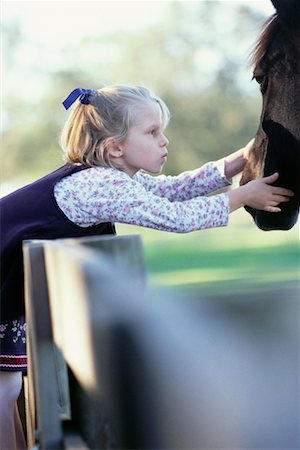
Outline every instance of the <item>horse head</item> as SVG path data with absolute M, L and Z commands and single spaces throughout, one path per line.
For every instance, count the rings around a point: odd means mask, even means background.
M 296 194 L 289 202 L 280 204 L 281 213 L 272 213 L 261 211 L 248 207 L 245 208 L 253 217 L 257 226 L 263 230 L 288 230 L 294 226 L 298 219 L 300 200 L 300 0 L 271 0 L 277 12 L 269 18 L 258 40 L 253 53 L 254 79 L 259 83 L 262 96 L 262 109 L 259 128 L 255 138 L 255 142 L 242 176 L 240 184 L 245 184 L 251 180 L 277 172 L 279 173 L 279 177 L 275 184 L 292 190 Z

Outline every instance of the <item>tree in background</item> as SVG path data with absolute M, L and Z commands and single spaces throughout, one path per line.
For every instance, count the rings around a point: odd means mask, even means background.
M 170 155 L 164 172 L 172 174 L 200 165 L 209 160 L 219 158 L 245 143 L 255 134 L 260 114 L 260 97 L 257 89 L 254 94 L 250 87 L 251 69 L 246 67 L 248 47 L 256 39 L 263 18 L 246 7 L 230 2 L 207 1 L 203 2 L 185 2 L 173 1 L 170 5 L 167 21 L 152 26 L 142 31 L 102 35 L 97 38 L 86 37 L 77 45 L 58 48 L 63 64 L 59 64 L 47 71 L 40 68 L 38 62 L 43 50 L 37 41 L 35 49 L 37 64 L 28 69 L 24 75 L 18 61 L 18 47 L 25 44 L 22 31 L 16 24 L 6 24 L 3 34 L 7 79 L 12 74 L 22 84 L 23 76 L 30 77 L 30 70 L 34 70 L 44 83 L 40 93 L 23 100 L 14 89 L 6 89 L 3 95 L 4 105 L 4 117 L 2 135 L 2 180 L 14 179 L 22 184 L 53 169 L 62 163 L 61 153 L 58 143 L 60 130 L 66 116 L 60 101 L 76 86 L 97 88 L 107 84 L 122 83 L 138 83 L 148 86 L 165 99 L 171 111 L 172 119 L 166 133 L 170 141 Z M 3 85 L 10 86 L 8 81 Z

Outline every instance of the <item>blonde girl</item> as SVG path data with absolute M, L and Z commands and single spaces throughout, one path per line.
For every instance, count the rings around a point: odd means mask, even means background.
M 117 85 L 94 90 L 76 88 L 63 103 L 66 109 L 77 103 L 65 125 L 62 136 L 65 164 L 39 180 L 1 199 L 1 279 L 1 318 L 0 395 L 2 434 L 1 449 L 22 448 L 23 443 L 15 406 L 21 385 L 21 373 L 26 371 L 26 362 L 22 246 L 22 239 L 49 239 L 115 233 L 114 222 L 133 224 L 171 232 L 184 233 L 207 228 L 227 226 L 230 213 L 244 205 L 275 213 L 280 211 L 279 203 L 288 201 L 293 194 L 290 190 L 270 185 L 278 178 L 277 174 L 250 182 L 246 185 L 223 193 L 214 192 L 231 184 L 231 178 L 243 170 L 252 141 L 239 150 L 220 160 L 206 164 L 200 168 L 173 176 L 159 175 L 167 161 L 169 141 L 164 133 L 170 117 L 169 111 L 163 100 L 144 87 L 123 85 Z

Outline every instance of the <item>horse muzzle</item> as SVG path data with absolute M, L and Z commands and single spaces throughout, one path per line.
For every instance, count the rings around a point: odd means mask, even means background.
M 264 211 L 260 211 L 246 206 L 245 208 L 247 212 L 251 214 L 257 227 L 264 231 L 281 230 L 286 231 L 291 229 L 297 223 L 299 212 L 299 208 L 290 209 L 287 211 L 282 211 L 279 213 L 272 213 Z

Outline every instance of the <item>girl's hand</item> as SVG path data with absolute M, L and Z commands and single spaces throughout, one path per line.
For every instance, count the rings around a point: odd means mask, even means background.
M 227 194 L 229 198 L 230 208 L 231 212 L 242 206 L 248 206 L 258 210 L 261 210 L 274 213 L 280 212 L 282 210 L 277 206 L 281 203 L 288 202 L 294 193 L 288 189 L 272 186 L 270 185 L 278 179 L 278 173 L 275 173 L 270 176 L 251 181 L 245 185 L 228 192 Z

